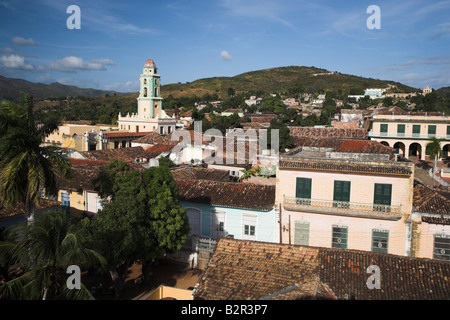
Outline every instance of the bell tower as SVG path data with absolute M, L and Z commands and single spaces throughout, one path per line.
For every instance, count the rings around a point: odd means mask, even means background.
M 160 95 L 160 75 L 157 74 L 157 67 L 152 59 L 148 59 L 143 68 L 143 72 L 140 76 L 140 93 L 138 99 L 138 116 L 141 118 L 151 118 L 151 119 L 162 116 L 161 112 L 162 108 L 162 99 Z

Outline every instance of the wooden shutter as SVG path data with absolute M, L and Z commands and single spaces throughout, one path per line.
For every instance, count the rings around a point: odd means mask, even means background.
M 333 200 L 336 201 L 342 201 L 349 202 L 350 200 L 350 181 L 334 181 L 334 196 Z
M 380 127 L 380 132 L 385 133 L 389 132 L 388 131 L 388 124 L 381 124 Z
M 431 135 L 435 135 L 436 133 L 436 126 L 434 125 L 429 125 L 428 128 L 428 134 Z
M 295 221 L 294 241 L 294 245 L 309 245 L 310 224 L 308 223 Z
M 385 211 L 389 211 L 389 208 L 385 208 L 380 206 L 375 206 L 378 205 L 385 205 L 390 206 L 391 204 L 392 185 L 390 184 L 375 184 L 374 197 L 374 210 L 378 211 L 382 211 L 382 209 L 385 209 Z
M 296 185 L 296 197 L 299 198 L 311 199 L 311 185 L 312 179 L 306 178 L 297 178 Z
M 397 133 L 401 135 L 404 135 L 405 133 L 405 125 L 403 124 L 398 124 L 397 129 Z
M 419 125 L 413 125 L 413 134 L 420 134 L 421 128 L 421 126 Z

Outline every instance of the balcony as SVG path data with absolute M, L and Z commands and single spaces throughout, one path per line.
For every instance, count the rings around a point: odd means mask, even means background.
M 431 137 L 435 137 L 439 139 L 450 140 L 450 135 L 442 135 L 430 134 L 408 133 L 399 133 L 379 132 L 369 132 L 369 137 L 381 138 L 385 138 L 406 139 L 427 140 L 431 140 Z
M 283 207 L 287 210 L 295 211 L 312 212 L 341 215 L 360 217 L 380 218 L 381 219 L 397 220 L 401 218 L 401 206 L 386 205 L 370 204 L 366 203 L 346 202 L 327 200 L 308 199 L 291 197 L 284 196 Z

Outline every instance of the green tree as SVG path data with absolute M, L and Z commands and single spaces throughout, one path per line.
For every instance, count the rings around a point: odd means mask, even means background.
M 99 253 L 84 245 L 83 239 L 84 227 L 71 223 L 69 216 L 61 211 L 56 210 L 43 213 L 37 217 L 32 225 L 23 224 L 7 229 L 7 241 L 0 242 L 0 259 L 18 270 L 26 270 L 21 275 L 0 286 L 0 299 L 28 299 L 32 300 L 43 299 L 95 299 L 81 282 L 81 288 L 72 290 L 67 287 L 66 282 L 69 276 L 66 272 L 69 265 L 76 265 L 82 268 L 97 266 L 101 268 L 106 265 L 106 261 Z
M 431 137 L 431 141 L 426 145 L 426 149 L 430 157 L 430 158 L 434 158 L 434 165 L 433 172 L 434 176 L 436 176 L 437 162 L 438 158 L 442 158 L 442 153 L 441 142 L 445 140 L 434 137 Z
M 27 209 L 26 217 L 30 224 L 34 220 L 35 205 L 38 201 L 42 190 L 45 190 L 45 195 L 56 195 L 58 191 L 57 182 L 57 171 L 66 179 L 72 178 L 71 166 L 69 160 L 55 146 L 40 146 L 47 136 L 58 128 L 56 122 L 47 122 L 36 124 L 33 112 L 33 99 L 28 95 L 22 95 L 19 105 L 7 101 L 0 104 L 0 201 L 9 206 L 13 206 L 19 203 L 25 204 Z
M 94 241 L 98 246 L 99 250 L 107 259 L 111 277 L 114 283 L 116 298 L 120 298 L 128 267 L 136 260 L 141 260 L 144 280 L 148 282 L 148 274 L 153 259 L 160 257 L 165 253 L 172 253 L 180 249 L 185 242 L 190 229 L 185 209 L 181 207 L 177 197 L 178 193 L 177 186 L 168 167 L 162 166 L 149 168 L 143 171 L 132 170 L 126 171 L 110 171 L 112 177 L 104 182 L 107 183 L 114 182 L 112 199 L 103 201 L 103 209 L 99 212 L 96 220 L 92 222 Z M 121 274 L 119 270 L 126 270 Z
M 286 149 L 289 149 L 295 146 L 294 141 L 291 135 L 290 136 L 290 131 L 288 127 L 284 123 L 280 121 L 276 118 L 272 119 L 272 120 L 268 129 L 267 141 L 268 145 L 270 148 L 272 147 L 271 142 L 271 138 L 273 133 L 272 129 L 276 129 L 278 130 L 279 138 L 279 152 L 282 153 L 286 152 Z

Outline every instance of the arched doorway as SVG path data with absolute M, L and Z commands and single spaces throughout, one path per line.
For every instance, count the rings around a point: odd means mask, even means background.
M 450 160 L 446 158 L 450 157 L 449 156 L 450 146 L 450 144 L 446 144 L 445 146 L 444 144 L 443 151 L 442 155 L 443 153 L 442 159 L 445 160 Z
M 398 142 L 394 144 L 393 148 L 395 149 L 395 153 L 399 155 L 404 157 L 405 155 L 405 144 L 401 142 Z
M 422 155 L 422 146 L 418 143 L 412 143 L 409 148 L 409 154 L 408 152 L 409 157 L 408 158 L 412 160 L 420 160 Z

